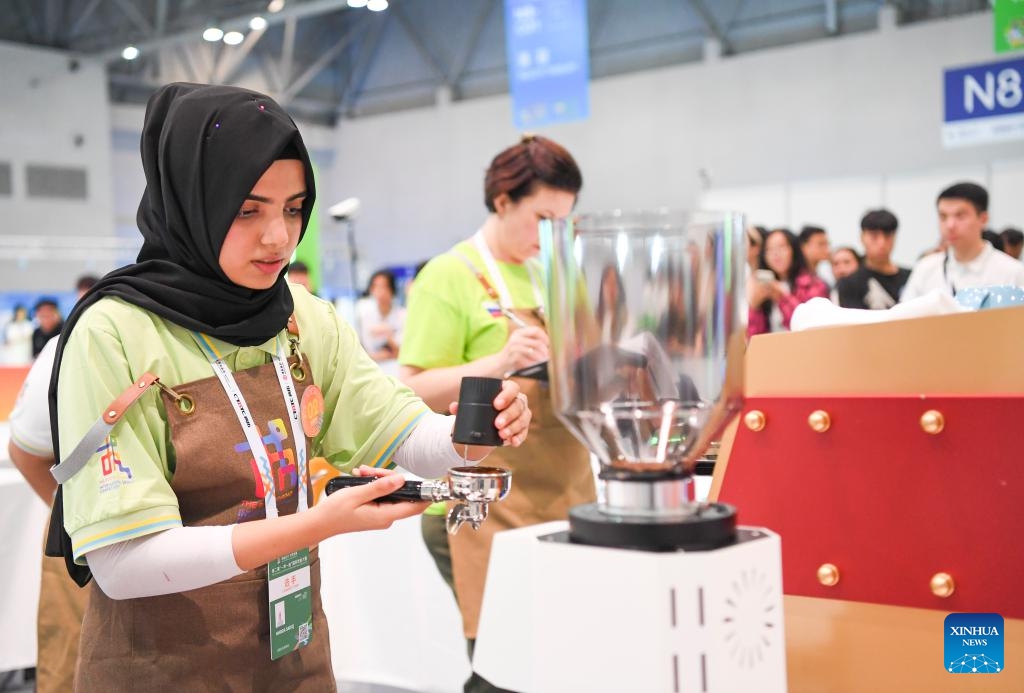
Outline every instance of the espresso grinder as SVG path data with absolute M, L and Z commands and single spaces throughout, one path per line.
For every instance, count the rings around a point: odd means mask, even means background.
M 499 533 L 493 543 L 473 668 L 498 687 L 532 693 L 786 691 L 780 540 L 765 528 L 737 526 L 735 507 L 695 501 L 692 474 L 696 463 L 741 406 L 747 305 L 745 297 L 746 247 L 742 215 L 659 212 L 634 214 L 615 213 L 541 222 L 542 263 L 546 276 L 551 352 L 549 371 L 553 404 L 561 420 L 600 461 L 599 502 L 572 508 L 568 520 Z

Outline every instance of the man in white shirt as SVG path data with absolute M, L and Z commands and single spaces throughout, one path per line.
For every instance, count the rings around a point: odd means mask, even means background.
M 901 296 L 901 302 L 926 294 L 935 289 L 942 289 L 954 295 L 960 288 L 1001 285 L 1024 286 L 1024 264 L 997 250 L 981 236 L 988 221 L 988 193 L 981 185 L 965 182 L 955 184 L 940 193 L 937 202 L 941 234 L 948 247 L 946 252 L 928 255 L 919 260 L 914 267 Z

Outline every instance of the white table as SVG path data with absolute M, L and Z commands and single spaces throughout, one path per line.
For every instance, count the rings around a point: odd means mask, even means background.
M 337 536 L 320 545 L 323 605 L 329 622 L 334 670 L 337 679 L 381 684 L 417 691 L 444 693 L 459 691 L 470 672 L 462 630 L 461 619 L 453 596 L 436 569 L 421 539 L 420 519 L 416 517 L 396 523 L 388 530 Z
M 0 465 L 0 531 L 3 535 L 3 567 L 0 571 L 0 672 L 34 667 L 36 662 L 36 622 L 40 580 L 42 543 L 48 519 L 48 509 L 6 459 L 6 441 L 2 441 L 4 462 Z

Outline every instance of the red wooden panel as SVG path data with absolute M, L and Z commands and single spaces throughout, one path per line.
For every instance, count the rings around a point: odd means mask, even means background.
M 758 433 L 740 423 L 719 498 L 736 506 L 740 524 L 771 528 L 782 535 L 784 592 L 788 594 L 964 612 L 995 612 L 1014 619 L 1024 617 L 1024 408 L 1024 396 L 751 398 L 743 411 L 761 410 L 768 424 Z M 955 594 L 945 599 L 934 596 L 929 587 L 933 574 L 946 571 L 956 582 Z M 943 413 L 946 428 L 936 436 L 923 432 L 920 416 L 931 408 Z M 817 568 L 825 562 L 837 565 L 841 576 L 838 586 L 826 587 L 817 581 Z M 810 412 L 821 409 L 830 413 L 831 427 L 824 434 L 813 431 L 807 423 Z

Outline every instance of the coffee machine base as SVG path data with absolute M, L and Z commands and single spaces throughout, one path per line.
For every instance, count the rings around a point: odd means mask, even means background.
M 569 512 L 570 536 L 577 543 L 615 548 L 628 548 L 652 551 L 703 550 L 718 548 L 732 542 L 736 532 L 736 511 L 731 505 L 716 503 L 697 505 L 697 510 L 683 516 L 659 518 L 608 513 L 596 503 L 574 506 Z
M 608 692 L 635 691 L 677 693 L 755 690 L 770 693 L 787 690 L 782 598 L 781 547 L 778 535 L 766 529 L 738 527 L 734 544 L 702 551 L 651 552 L 570 543 L 567 522 L 555 522 L 498 533 L 494 538 L 474 658 L 474 669 L 497 686 L 525 693 Z

